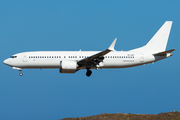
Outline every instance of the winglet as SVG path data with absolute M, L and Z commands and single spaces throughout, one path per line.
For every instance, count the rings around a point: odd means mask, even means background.
M 114 47 L 117 39 L 116 37 L 108 49 L 113 51 L 114 49 L 115 51 Z

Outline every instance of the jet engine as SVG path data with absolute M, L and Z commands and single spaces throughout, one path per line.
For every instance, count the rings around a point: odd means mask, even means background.
M 60 73 L 75 73 L 77 70 L 78 65 L 76 61 L 60 61 Z

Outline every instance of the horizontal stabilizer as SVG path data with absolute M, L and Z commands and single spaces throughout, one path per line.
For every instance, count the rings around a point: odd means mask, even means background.
M 152 55 L 166 55 L 164 54 L 170 53 L 176 50 L 177 49 L 172 49 L 167 51 L 166 51 L 154 54 Z

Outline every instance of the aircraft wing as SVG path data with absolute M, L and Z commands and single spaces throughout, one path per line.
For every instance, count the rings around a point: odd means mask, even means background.
M 77 62 L 77 63 L 79 66 L 80 67 L 85 67 L 90 68 L 90 67 L 98 65 L 99 63 L 103 61 L 104 57 L 104 55 L 105 55 L 113 50 L 114 50 L 114 48 L 117 38 L 115 38 L 115 39 L 112 43 L 109 48 L 105 50 L 94 55 L 88 57 Z

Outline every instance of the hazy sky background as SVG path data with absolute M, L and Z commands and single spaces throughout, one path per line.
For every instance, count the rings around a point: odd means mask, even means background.
M 103 113 L 113 113 L 156 114 L 161 112 L 180 111 L 180 77 L 180 61 L 179 51 L 180 49 L 180 0 L 175 0 L 171 1 L 167 0 L 162 1 L 158 0 L 149 1 L 135 0 L 137 1 L 129 0 L 124 1 L 116 0 L 80 0 L 76 1 L 72 0 L 32 0 L 28 1 L 12 0 L 0 0 L 0 48 L 1 52 L 0 59 L 1 62 L 0 67 L 1 71 L 0 80 L 0 120 L 7 120 L 13 119 L 20 120 L 55 120 L 70 117 L 78 117 L 95 115 Z M 19 71 L 15 70 L 3 64 L 3 60 L 16 53 L 28 51 L 77 51 L 81 49 L 83 51 L 90 51 L 95 50 L 99 51 L 104 50 L 109 46 L 116 37 L 117 41 L 115 48 L 117 50 L 130 50 L 145 45 L 162 25 L 166 21 L 173 21 L 172 28 L 168 43 L 167 50 L 175 48 L 177 49 L 172 57 L 163 60 L 156 63 L 132 68 L 120 69 L 113 69 L 93 70 L 92 76 L 88 78 L 85 74 L 86 70 L 79 71 L 75 74 L 60 74 L 58 69 L 27 69 L 23 70 L 23 76 L 19 77 Z

